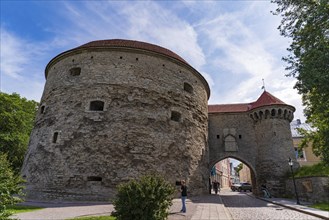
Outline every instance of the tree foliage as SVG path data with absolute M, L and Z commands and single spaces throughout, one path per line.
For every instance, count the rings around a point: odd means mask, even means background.
M 243 163 L 239 163 L 238 166 L 237 166 L 234 168 L 237 173 L 239 174 L 239 173 L 243 168 Z
M 133 220 L 163 220 L 167 218 L 168 214 L 168 210 L 172 203 L 172 196 L 175 190 L 174 187 L 167 182 L 161 177 L 157 175 L 146 175 L 137 180 L 132 180 L 126 183 L 119 185 L 118 189 L 118 193 L 114 202 L 114 206 L 116 211 L 112 214 L 119 220 L 124 220 L 128 219 Z
M 10 165 L 9 161 L 7 159 L 5 154 L 0 153 L 0 219 L 10 219 L 8 218 L 11 214 L 7 209 L 8 204 L 9 205 L 13 205 L 21 201 L 21 200 L 18 196 L 24 195 L 22 193 L 23 186 L 21 185 L 23 182 L 22 178 L 19 175 L 14 173 L 11 168 Z
M 17 93 L 10 94 L 12 95 L 0 92 L 0 153 L 6 153 L 9 161 L 13 168 L 15 172 L 19 172 L 23 162 L 29 139 L 30 134 L 33 127 L 34 120 L 37 109 L 37 102 L 33 101 L 30 101 L 25 98 L 21 98 Z
M 288 76 L 296 77 L 297 81 L 295 87 L 302 95 L 303 103 L 305 107 L 304 112 L 307 118 L 307 122 L 316 128 L 316 131 L 304 132 L 305 138 L 303 144 L 305 147 L 307 141 L 311 142 L 313 146 L 314 152 L 317 156 L 321 156 L 322 160 L 329 165 L 329 5 L 328 0 L 271 0 L 279 6 L 273 14 L 281 15 L 282 19 L 280 26 L 278 28 L 283 36 L 291 38 L 292 41 L 288 50 L 290 54 L 282 59 L 288 64 L 285 70 L 289 70 Z

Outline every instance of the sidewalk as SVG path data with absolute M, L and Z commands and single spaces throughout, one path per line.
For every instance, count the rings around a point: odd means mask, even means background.
M 45 209 L 32 212 L 22 213 L 18 214 L 12 217 L 24 220 L 60 220 L 77 217 L 90 216 L 109 216 L 114 209 L 112 204 L 106 203 L 56 203 L 34 202 L 26 202 L 22 205 L 27 205 L 45 207 Z M 206 195 L 202 196 L 189 198 L 186 202 L 187 212 L 183 213 L 179 212 L 181 208 L 181 199 L 173 199 L 173 205 L 170 207 L 168 220 L 225 220 L 231 220 L 232 218 L 226 207 L 224 205 L 220 196 L 216 195 Z M 296 201 L 287 199 L 277 198 L 266 198 L 256 197 L 252 194 L 248 194 L 249 196 L 291 209 L 311 215 L 324 219 L 329 220 L 329 212 L 307 207 L 308 204 L 301 202 L 303 205 L 297 205 Z
M 329 213 L 328 211 L 324 211 L 317 209 L 309 207 L 307 206 L 311 204 L 310 203 L 301 201 L 301 205 L 296 204 L 296 200 L 287 199 L 281 198 L 268 198 L 256 197 L 256 198 L 272 203 L 278 205 L 291 209 L 307 214 L 324 219 L 328 219 L 329 220 Z M 250 194 L 247 195 L 254 197 L 255 197 L 254 195 Z
M 170 208 L 170 212 L 168 220 L 202 220 L 231 220 L 232 218 L 227 209 L 224 205 L 220 196 L 212 194 L 213 195 L 207 195 L 195 197 L 191 197 L 191 198 L 187 200 L 186 204 L 187 208 L 187 213 L 180 213 L 179 211 L 182 207 L 180 199 L 174 199 L 172 207 Z
M 57 203 L 35 202 L 29 201 L 21 204 L 24 205 L 44 207 L 44 209 L 31 212 L 22 213 L 14 215 L 13 218 L 17 218 L 21 220 L 61 220 L 70 218 L 90 216 L 109 216 L 114 209 L 113 205 L 108 203 L 72 203 L 74 202 Z M 182 213 L 180 212 L 182 205 L 180 199 L 174 199 L 169 211 L 168 220 L 198 220 L 202 219 L 209 220 L 228 220 L 232 219 L 229 213 L 223 204 L 220 196 L 216 195 L 203 195 L 205 196 L 193 197 L 186 200 L 187 213 Z

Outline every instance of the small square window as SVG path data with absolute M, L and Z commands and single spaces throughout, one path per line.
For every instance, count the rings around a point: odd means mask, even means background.
M 193 88 L 190 84 L 186 83 L 184 83 L 184 90 L 189 93 L 193 93 Z
M 178 122 L 181 120 L 181 113 L 174 111 L 172 111 L 171 114 L 171 120 Z
M 99 100 L 95 101 L 91 101 L 90 104 L 89 110 L 92 111 L 103 111 L 104 109 L 104 102 L 102 101 L 98 101 Z
M 70 75 L 73 76 L 79 76 L 81 72 L 81 68 L 79 67 L 74 67 L 76 68 L 71 68 L 70 71 Z

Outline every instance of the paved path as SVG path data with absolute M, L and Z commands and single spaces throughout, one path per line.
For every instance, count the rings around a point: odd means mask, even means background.
M 30 205 L 34 206 L 45 207 L 45 208 L 37 211 L 22 213 L 18 214 L 13 217 L 23 220 L 60 220 L 70 218 L 86 216 L 103 216 L 110 215 L 114 209 L 112 204 L 100 203 L 60 203 L 62 204 L 56 203 L 32 202 L 26 202 L 22 205 Z M 182 206 L 180 199 L 173 199 L 173 205 L 170 207 L 168 220 L 189 220 L 212 219 L 223 219 L 227 220 L 231 219 L 230 216 L 225 208 L 219 195 L 204 195 L 206 196 L 194 197 L 186 200 L 187 212 L 182 214 L 180 211 Z
M 303 213 L 299 211 L 293 210 L 270 202 L 257 199 L 250 193 L 240 192 L 235 192 L 228 191 L 220 193 L 224 204 L 234 219 L 241 220 L 267 219 L 286 220 L 298 219 L 309 220 L 319 220 L 319 217 Z M 286 202 L 286 200 L 282 200 L 282 202 Z
M 186 203 L 187 207 L 187 213 L 180 213 L 181 203 L 181 199 L 174 199 L 173 204 L 170 209 L 168 220 L 214 220 L 249 219 L 307 219 L 329 219 L 329 212 L 319 210 L 310 208 L 304 205 L 296 205 L 294 201 L 285 199 L 277 198 L 267 199 L 264 201 L 257 199 L 250 193 L 245 193 L 231 192 L 228 190 L 221 190 L 220 195 L 207 195 L 189 198 Z M 60 220 L 77 217 L 88 216 L 95 216 L 110 215 L 113 210 L 113 205 L 106 203 L 51 203 L 27 202 L 26 205 L 45 207 L 45 209 L 32 212 L 22 213 L 12 216 L 22 220 Z M 268 212 L 271 212 L 270 216 Z

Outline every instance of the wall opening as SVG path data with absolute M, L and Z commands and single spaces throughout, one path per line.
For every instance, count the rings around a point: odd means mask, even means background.
M 41 106 L 40 111 L 42 115 L 45 111 L 45 106 L 43 106 L 45 105 Z
M 274 117 L 276 113 L 275 109 L 272 109 L 271 112 L 271 116 Z
M 171 114 L 171 120 L 178 122 L 181 120 L 181 113 L 174 111 L 172 111 Z
M 53 136 L 52 143 L 57 143 L 59 133 L 58 132 L 54 132 Z
M 184 83 L 184 90 L 189 93 L 193 93 L 193 88 L 190 84 L 186 83 Z
M 87 181 L 98 181 L 98 182 L 102 181 L 102 177 L 96 176 L 89 176 L 88 178 L 87 176 Z
M 230 188 L 233 196 L 236 193 L 246 192 L 248 193 L 253 191 L 253 187 L 256 186 L 256 181 L 254 172 L 248 165 L 237 159 L 228 157 L 219 161 L 212 166 L 210 170 L 209 183 L 209 194 L 216 194 L 216 187 L 219 186 L 218 193 L 221 188 Z
M 70 71 L 70 75 L 73 76 L 79 76 L 81 72 L 81 68 L 79 67 L 73 67 L 75 68 L 71 68 Z
M 95 101 L 91 101 L 90 104 L 89 110 L 92 111 L 103 111 L 104 109 L 104 102 L 102 101 L 97 100 Z

